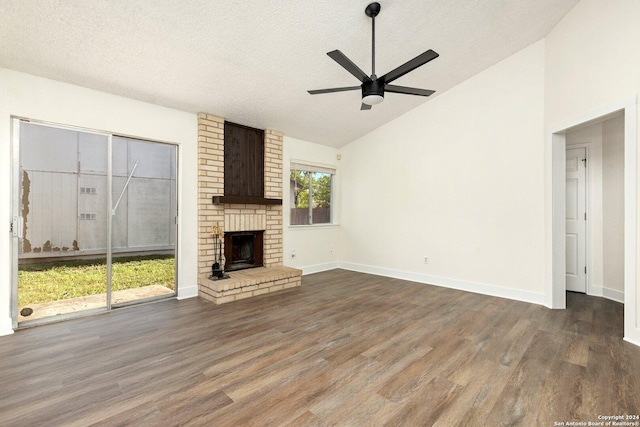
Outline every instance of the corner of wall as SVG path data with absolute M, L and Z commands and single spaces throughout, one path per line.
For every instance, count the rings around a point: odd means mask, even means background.
M 179 287 L 177 294 L 177 299 L 180 300 L 196 297 L 198 296 L 198 287 L 196 284 L 195 286 L 181 287 Z
M 1 321 L 0 322 L 0 336 L 2 336 L 9 335 L 14 333 L 12 325 L 12 319 L 10 318 L 6 318 Z

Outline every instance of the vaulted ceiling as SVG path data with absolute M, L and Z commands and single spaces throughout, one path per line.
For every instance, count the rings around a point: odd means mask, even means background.
M 545 36 L 579 0 L 381 0 L 382 10 L 376 20 L 376 72 L 382 75 L 428 49 L 438 52 L 440 57 L 397 80 L 393 84 L 437 90 L 430 98 L 387 93 L 383 103 L 368 111 L 360 111 L 360 92 L 356 91 L 312 96 L 306 90 L 359 85 L 357 80 L 325 54 L 338 48 L 368 74 L 371 69 L 371 21 L 363 12 L 370 0 L 345 1 L 341 0 L 294 1 L 290 0 L 101 0 L 83 1 L 61 0 L 1 0 L 0 5 L 0 66 L 190 112 L 208 112 L 245 125 L 282 131 L 288 136 L 336 147 L 342 146 L 412 109 Z

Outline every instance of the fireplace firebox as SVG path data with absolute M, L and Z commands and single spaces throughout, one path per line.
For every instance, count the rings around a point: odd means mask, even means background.
M 224 236 L 225 270 L 230 271 L 238 270 L 263 266 L 263 231 L 243 231 L 239 232 L 226 232 Z

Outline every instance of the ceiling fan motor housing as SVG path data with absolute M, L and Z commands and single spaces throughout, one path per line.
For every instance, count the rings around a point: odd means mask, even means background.
M 370 95 L 378 95 L 384 97 L 384 84 L 380 79 L 376 79 L 374 75 L 372 81 L 362 83 L 362 96 L 363 98 Z

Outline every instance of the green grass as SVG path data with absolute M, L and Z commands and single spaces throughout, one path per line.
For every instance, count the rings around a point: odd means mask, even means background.
M 19 265 L 18 278 L 18 307 L 24 307 L 31 304 L 55 301 L 72 298 L 105 293 L 106 289 L 106 261 L 102 259 L 25 264 Z M 122 290 L 151 285 L 162 285 L 174 291 L 175 261 L 173 256 L 147 256 L 141 257 L 117 258 L 114 262 L 112 268 L 112 291 Z

